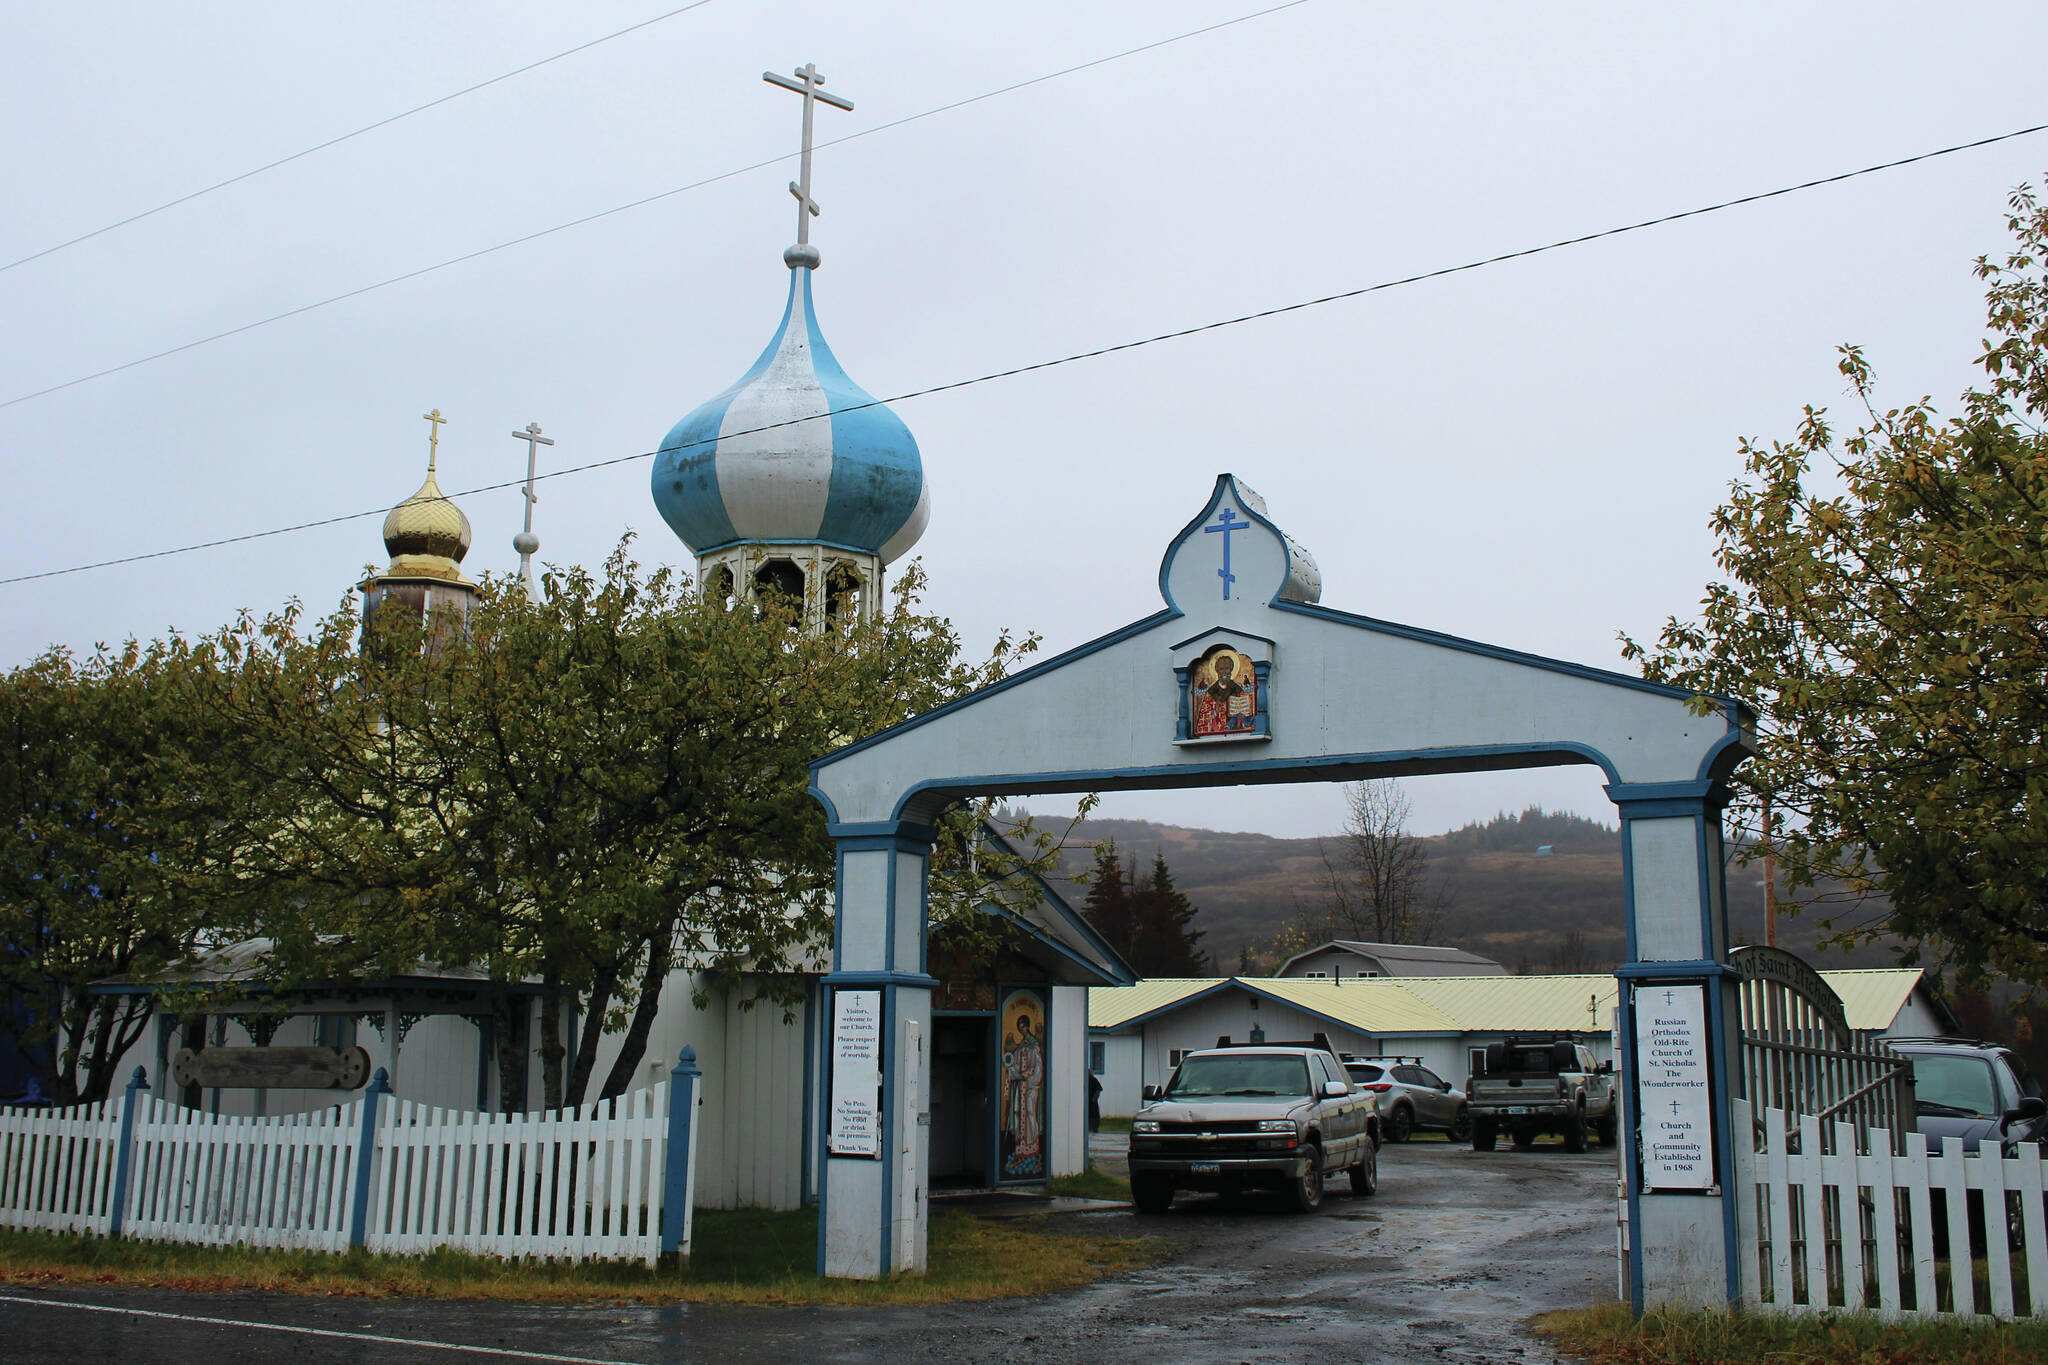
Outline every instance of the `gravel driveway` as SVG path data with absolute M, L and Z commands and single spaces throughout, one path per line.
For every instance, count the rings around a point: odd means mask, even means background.
M 400 1362 L 566 1359 L 603 1362 L 920 1361 L 1253 1362 L 1555 1361 L 1519 1324 L 1535 1312 L 1611 1300 L 1615 1291 L 1614 1155 L 1604 1148 L 1573 1157 L 1554 1145 L 1485 1154 L 1443 1143 L 1419 1142 L 1383 1149 L 1381 1194 L 1368 1200 L 1333 1194 L 1315 1216 L 1290 1213 L 1277 1198 L 1189 1198 L 1159 1218 L 1120 1211 L 1047 1215 L 1078 1231 L 1165 1236 L 1177 1245 L 1170 1262 L 1059 1296 L 930 1308 L 770 1310 L 718 1306 L 558 1308 L 120 1291 L 0 1289 L 0 1360 L 75 1365 L 79 1360 L 119 1360 L 125 1365 L 225 1365 L 290 1358 L 294 1365 L 396 1365 Z

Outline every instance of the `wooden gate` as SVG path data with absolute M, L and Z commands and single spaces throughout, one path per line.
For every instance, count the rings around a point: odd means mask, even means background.
M 1740 978 L 1740 1025 L 1746 1096 L 1755 1110 L 1778 1109 L 1791 1116 L 1810 1115 L 1825 1124 L 1837 1121 L 1890 1132 L 1896 1149 L 1913 1126 L 1914 1106 L 1911 1063 L 1878 1039 L 1859 1039 L 1849 1026 L 1842 1000 L 1816 971 L 1794 954 L 1772 947 L 1743 947 L 1731 951 L 1729 962 Z

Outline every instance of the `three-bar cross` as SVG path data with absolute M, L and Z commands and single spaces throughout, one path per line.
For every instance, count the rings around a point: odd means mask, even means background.
M 802 137 L 799 181 L 790 183 L 789 190 L 798 202 L 798 245 L 808 245 L 809 218 L 821 212 L 811 195 L 814 102 L 821 102 L 849 112 L 855 107 L 851 101 L 822 90 L 824 79 L 811 62 L 796 70 L 793 79 L 771 71 L 762 73 L 764 81 L 799 93 L 803 96 Z

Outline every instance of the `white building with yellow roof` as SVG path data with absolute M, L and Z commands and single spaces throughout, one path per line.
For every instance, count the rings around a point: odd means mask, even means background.
M 1136 1113 L 1143 1086 L 1164 1084 L 1184 1053 L 1230 1041 L 1302 1042 L 1322 1033 L 1339 1052 L 1361 1056 L 1419 1057 L 1423 1065 L 1462 1088 L 1488 1043 L 1512 1036 L 1572 1037 L 1591 1046 L 1602 1061 L 1612 1059 L 1611 1020 L 1617 1000 L 1617 978 L 1603 974 L 1326 979 L 1231 977 L 1154 979 L 1119 988 L 1093 988 L 1089 993 L 1090 1067 L 1101 1084 L 1101 1114 L 1118 1118 Z M 1869 1037 L 1925 1036 L 1954 1030 L 1946 1010 L 1929 990 L 1921 969 L 1826 970 L 1819 974 L 1842 998 L 1852 1030 Z

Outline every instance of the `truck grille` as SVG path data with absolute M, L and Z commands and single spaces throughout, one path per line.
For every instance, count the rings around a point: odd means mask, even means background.
M 1161 1122 L 1161 1134 L 1250 1133 L 1259 1131 L 1259 1120 L 1237 1120 L 1207 1122 L 1165 1121 Z

